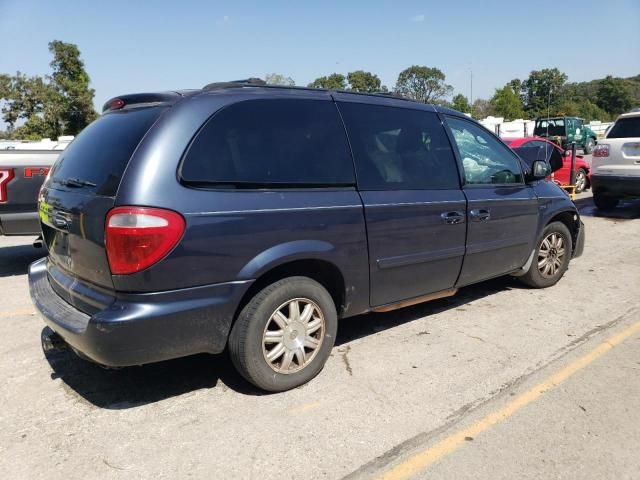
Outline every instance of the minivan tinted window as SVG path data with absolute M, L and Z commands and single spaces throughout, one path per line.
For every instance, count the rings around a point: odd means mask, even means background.
M 53 187 L 83 188 L 94 191 L 98 195 L 111 196 L 115 195 L 123 173 L 134 151 L 141 140 L 166 107 L 150 107 L 127 110 L 121 110 L 105 114 L 84 129 L 76 139 L 60 155 L 51 174 L 51 183 Z
M 454 154 L 440 121 L 435 113 L 410 109 L 355 103 L 340 103 L 339 108 L 343 116 L 355 158 L 358 185 L 361 190 L 377 190 L 454 189 L 459 188 L 459 179 Z
M 246 100 L 229 106 L 216 113 L 199 132 L 189 148 L 181 167 L 182 181 L 205 186 L 239 188 L 314 186 L 346 186 L 355 184 L 353 166 L 344 129 L 335 106 L 332 101 L 292 99 Z
M 636 138 L 640 137 L 640 117 L 630 117 L 626 118 L 622 118 L 617 120 L 605 138 Z

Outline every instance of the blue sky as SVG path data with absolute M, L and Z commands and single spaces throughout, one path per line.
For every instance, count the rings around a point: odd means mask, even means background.
M 200 87 L 209 82 L 259 76 L 272 72 L 284 73 L 303 85 L 324 74 L 362 69 L 377 73 L 385 84 L 392 87 L 400 71 L 413 64 L 435 66 L 443 70 L 455 90 L 469 96 L 471 68 L 474 76 L 474 97 L 490 98 L 496 88 L 516 77 L 525 78 L 532 69 L 558 66 L 573 81 L 589 80 L 607 75 L 626 76 L 640 74 L 640 0 L 520 0 L 356 1 L 317 0 L 313 2 L 194 1 L 74 1 L 0 0 L 0 73 L 46 74 L 49 70 L 48 40 L 58 39 L 78 44 L 96 92 L 95 102 L 98 107 L 109 97 L 128 92 Z

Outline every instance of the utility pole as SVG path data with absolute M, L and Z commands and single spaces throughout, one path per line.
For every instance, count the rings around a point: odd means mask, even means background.
M 473 72 L 471 68 L 470 70 L 470 97 L 471 115 L 473 118 Z

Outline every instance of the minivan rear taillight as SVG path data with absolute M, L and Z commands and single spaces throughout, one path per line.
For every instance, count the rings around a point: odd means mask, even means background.
M 105 245 L 111 273 L 115 275 L 130 274 L 138 272 L 154 264 L 166 256 L 175 246 L 183 235 L 185 228 L 185 219 L 179 214 L 169 210 L 144 207 L 118 207 L 111 210 L 107 215 L 105 233 Z
M 10 181 L 14 178 L 14 170 L 11 168 L 0 169 L 0 203 L 8 202 L 8 197 L 7 186 Z
M 608 157 L 609 155 L 609 145 L 607 144 L 597 144 L 593 150 L 592 155 L 594 157 Z

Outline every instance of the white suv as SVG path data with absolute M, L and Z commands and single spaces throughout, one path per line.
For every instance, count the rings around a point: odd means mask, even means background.
M 600 141 L 593 151 L 591 184 L 594 198 L 594 202 L 599 209 L 608 210 L 615 208 L 621 198 L 640 197 L 640 109 L 620 115 L 607 133 L 604 139 Z

